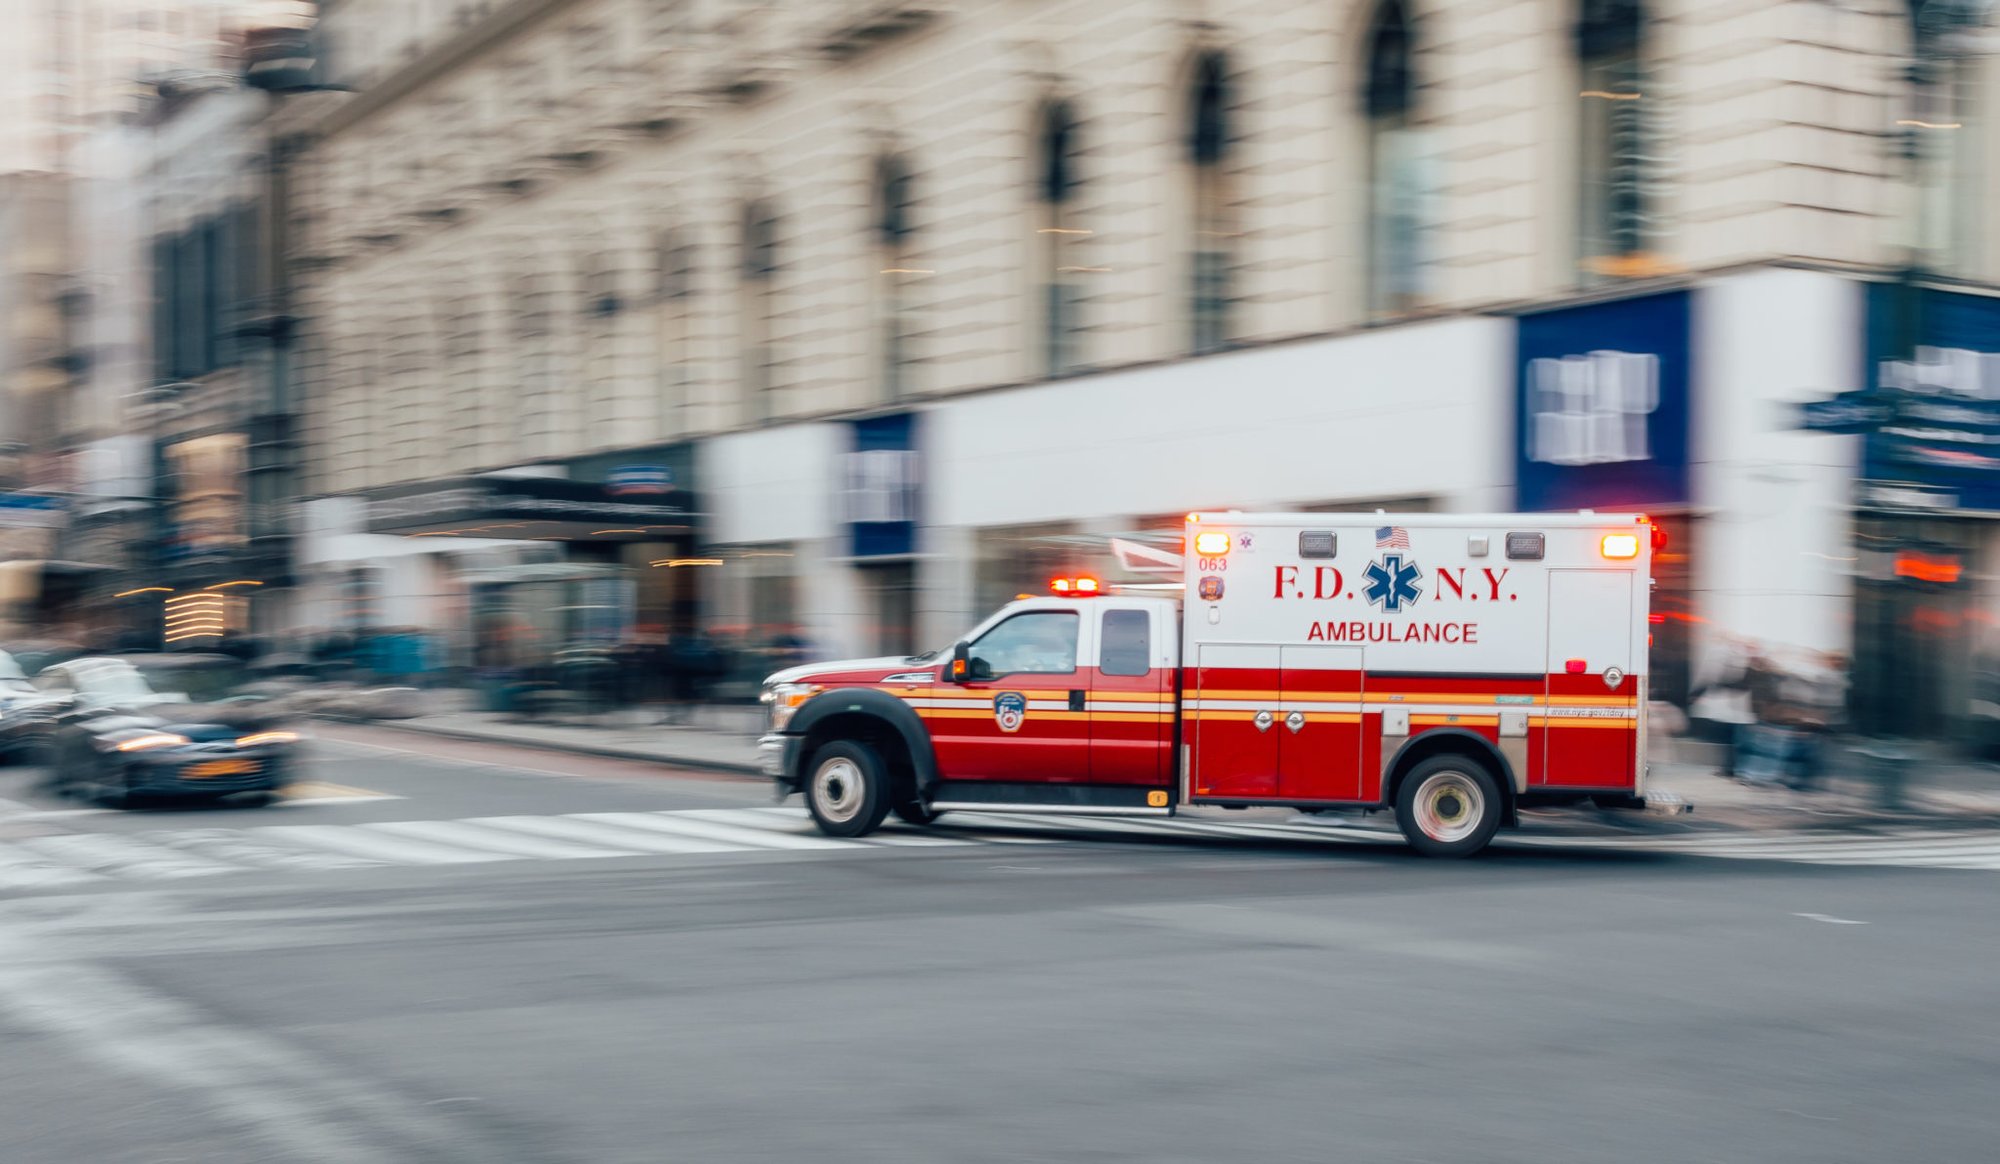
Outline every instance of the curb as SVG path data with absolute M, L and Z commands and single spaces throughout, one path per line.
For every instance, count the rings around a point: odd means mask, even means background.
M 404 721 L 387 721 L 338 716 L 320 716 L 327 721 L 462 741 L 657 764 L 664 767 L 676 767 L 764 779 L 761 769 L 754 763 L 734 763 L 700 758 L 676 756 L 608 746 L 513 738 L 462 729 L 415 724 Z

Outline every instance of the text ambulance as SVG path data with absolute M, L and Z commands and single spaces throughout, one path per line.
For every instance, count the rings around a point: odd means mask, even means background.
M 1186 806 L 1273 806 L 1312 811 L 1391 808 L 1408 842 L 1430 855 L 1457 856 L 1478 852 L 1520 807 L 1584 802 L 1642 807 L 1652 525 L 1642 515 L 1422 515 L 1246 514 L 1194 513 L 1186 520 L 1183 591 L 1173 599 L 1110 593 L 1090 578 L 1057 580 L 1053 595 L 1012 602 L 938 655 L 814 665 L 779 672 L 765 683 L 772 725 L 759 750 L 781 793 L 802 792 L 821 830 L 840 837 L 868 834 L 890 813 L 922 824 L 949 810 L 1166 816 Z

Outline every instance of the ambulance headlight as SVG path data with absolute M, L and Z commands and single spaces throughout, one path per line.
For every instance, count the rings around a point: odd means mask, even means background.
M 799 706 L 824 689 L 820 685 L 804 683 L 781 683 L 766 687 L 759 698 L 769 707 L 770 731 L 784 731 Z

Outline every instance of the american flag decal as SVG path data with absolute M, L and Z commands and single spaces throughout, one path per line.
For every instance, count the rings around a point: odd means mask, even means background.
M 1376 544 L 1379 549 L 1410 549 L 1410 544 L 1406 529 L 1398 525 L 1388 527 L 1379 527 L 1376 532 Z

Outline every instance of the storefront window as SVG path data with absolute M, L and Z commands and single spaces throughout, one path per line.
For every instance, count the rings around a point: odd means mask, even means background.
M 1856 727 L 1869 734 L 1940 738 L 1975 725 L 1971 711 L 2000 693 L 1992 678 L 2000 669 L 2000 644 L 1975 600 L 1975 579 L 1971 567 L 1982 522 L 1866 515 L 1857 519 L 1857 577 L 1851 703 Z

